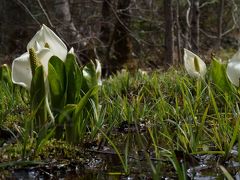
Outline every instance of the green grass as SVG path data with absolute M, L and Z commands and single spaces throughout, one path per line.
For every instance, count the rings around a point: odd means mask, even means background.
M 115 151 L 121 161 L 125 173 L 132 173 L 131 163 L 128 158 L 132 156 L 136 159 L 144 158 L 147 165 L 152 172 L 152 177 L 158 177 L 161 175 L 166 175 L 166 167 L 170 161 L 173 171 L 178 178 L 182 179 L 186 179 L 186 169 L 193 164 L 188 160 L 197 155 L 215 155 L 220 157 L 219 162 L 223 163 L 231 157 L 231 151 L 237 143 L 239 138 L 240 121 L 238 103 L 239 105 L 239 96 L 236 91 L 230 92 L 226 92 L 220 91 L 206 76 L 205 80 L 197 80 L 190 77 L 182 70 L 171 69 L 166 72 L 152 72 L 147 75 L 140 74 L 139 72 L 131 76 L 126 70 L 110 77 L 104 81 L 99 93 L 99 97 L 100 111 L 93 110 L 94 115 L 89 121 L 96 125 L 90 130 L 85 133 L 83 142 L 104 142 Z M 22 157 L 17 154 L 24 153 L 24 158 L 32 157 L 33 159 L 39 157 L 38 154 L 42 152 L 45 146 L 52 140 L 51 131 L 51 125 L 42 137 L 36 136 L 29 137 L 25 132 L 27 126 L 25 122 L 29 121 L 31 117 L 28 112 L 28 95 L 20 93 L 20 88 L 11 91 L 6 87 L 4 83 L 0 83 L 1 92 L 0 111 L 0 126 L 7 128 L 11 131 L 16 134 L 16 144 L 10 143 L 0 149 L 1 156 L 9 152 L 11 148 L 21 147 L 22 151 L 16 150 L 12 160 L 10 156 L 1 162 L 16 160 L 16 157 Z M 125 122 L 134 127 L 134 132 L 127 132 L 134 135 L 133 139 L 116 130 Z M 37 151 L 34 155 L 29 151 L 30 147 L 38 147 Z M 144 124 L 145 132 L 140 132 L 140 124 Z M 222 171 L 228 176 L 227 170 L 222 166 L 220 166 Z M 13 124 L 18 124 L 20 133 L 14 128 Z M 180 152 L 185 155 L 179 157 L 177 152 Z M 134 166 L 140 166 L 140 160 Z M 7 147 L 8 151 L 4 151 Z

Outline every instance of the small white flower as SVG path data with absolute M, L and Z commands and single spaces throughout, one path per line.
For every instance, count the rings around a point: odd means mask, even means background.
M 83 77 L 87 80 L 87 84 L 88 83 L 90 87 L 97 85 L 101 86 L 102 85 L 101 74 L 102 69 L 101 68 L 101 62 L 100 64 L 99 60 L 95 59 L 95 64 L 93 61 L 89 61 L 91 62 L 85 66 L 82 71 L 83 75 Z
M 101 63 L 100 64 L 99 60 L 95 59 L 96 63 L 96 73 L 98 81 L 98 85 L 101 86 L 102 84 L 101 76 L 102 72 Z
M 65 60 L 67 53 L 67 48 L 66 46 L 56 34 L 50 29 L 47 26 L 43 25 L 42 27 L 34 36 L 30 41 L 27 46 L 27 51 L 31 48 L 33 48 L 35 52 L 37 57 L 39 60 L 41 65 L 43 65 L 45 75 L 47 76 L 48 68 L 48 62 L 50 58 L 54 55 L 58 57 L 62 60 L 65 61 Z M 32 73 L 31 69 L 29 56 L 29 52 L 26 52 L 22 55 L 14 60 L 12 66 L 12 79 L 13 83 L 20 85 L 28 89 L 31 87 Z
M 140 69 L 138 69 L 138 72 L 142 75 L 147 75 L 149 73 L 147 71 Z
M 73 47 L 69 50 L 68 54 L 69 53 L 74 55 L 75 54 L 74 49 Z
M 237 53 L 229 60 L 227 67 L 227 75 L 231 83 L 238 87 L 239 87 L 240 73 L 240 48 Z
M 206 65 L 202 59 L 198 56 L 192 52 L 186 49 L 184 49 L 184 65 L 186 70 L 190 76 L 197 78 L 203 78 L 206 73 Z

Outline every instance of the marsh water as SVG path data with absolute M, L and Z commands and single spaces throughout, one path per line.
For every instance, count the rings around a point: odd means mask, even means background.
M 152 179 L 152 173 L 147 162 L 143 160 L 140 168 L 138 164 L 134 166 L 134 160 L 131 164 L 132 172 L 128 175 L 125 174 L 117 157 L 108 154 L 100 157 L 98 155 L 89 160 L 87 164 L 83 165 L 71 164 L 59 164 L 52 167 L 48 166 L 42 167 L 30 167 L 11 170 L 0 176 L 1 178 L 8 179 L 120 179 L 124 180 L 139 179 Z M 216 165 L 215 157 L 207 157 L 198 165 L 187 169 L 187 174 L 190 179 L 224 179 L 224 175 L 221 171 Z M 240 167 L 239 163 L 233 161 L 228 163 L 228 170 L 235 179 L 240 179 Z M 178 179 L 173 169 L 167 167 L 161 173 L 158 179 Z M 204 165 L 205 160 L 206 162 Z
M 129 180 L 134 179 L 152 179 L 153 177 L 151 169 L 150 170 L 149 165 L 146 161 L 142 161 L 140 164 L 134 160 L 130 161 L 131 171 L 129 175 L 125 174 L 121 165 L 118 158 L 114 155 L 105 154 L 100 156 L 98 155 L 94 156 L 93 158 L 88 160 L 85 165 L 81 164 L 67 163 L 69 164 L 59 164 L 54 166 L 34 167 L 30 167 L 15 169 L 10 169 L 5 171 L 0 177 L 3 179 L 120 179 L 124 180 L 125 179 Z M 190 179 L 224 179 L 224 176 L 222 172 L 217 166 L 216 157 L 212 156 L 206 156 L 198 165 L 191 167 L 187 168 L 187 174 Z M 165 169 L 161 167 L 161 171 L 159 175 L 159 179 L 177 179 L 177 176 L 174 170 L 169 165 L 165 165 Z M 240 179 L 240 164 L 234 161 L 230 161 L 227 165 L 228 170 L 235 179 Z
M 125 164 L 129 170 L 129 172 L 125 173 L 122 163 L 119 158 L 119 156 L 109 143 L 102 143 L 101 147 L 93 145 L 86 150 L 86 157 L 82 163 L 77 163 L 73 161 L 66 160 L 56 160 L 43 165 L 39 165 L 16 168 L 9 167 L 6 169 L 1 171 L 0 179 L 77 179 L 119 179 L 123 180 L 140 179 L 153 179 L 154 176 L 152 166 L 154 166 L 158 174 L 154 177 L 157 179 L 178 179 L 177 174 L 170 160 L 166 158 L 162 158 L 158 159 L 153 149 L 149 148 L 148 139 L 149 138 L 148 133 L 144 132 L 139 133 L 133 132 L 128 133 L 116 133 L 116 135 L 112 137 Z M 189 179 L 195 179 L 199 180 L 204 179 L 224 179 L 224 174 L 220 167 L 221 164 L 231 175 L 235 179 L 240 179 L 240 164 L 237 160 L 238 153 L 237 150 L 237 146 L 235 146 L 228 160 L 221 162 L 221 155 L 189 155 L 179 151 L 175 152 L 180 163 L 184 163 L 186 172 Z

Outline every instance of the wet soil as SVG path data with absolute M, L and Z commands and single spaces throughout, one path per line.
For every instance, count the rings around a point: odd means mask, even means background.
M 148 145 L 149 135 L 144 124 L 140 125 L 137 127 L 133 124 L 128 124 L 124 122 L 111 134 L 111 138 L 119 149 L 120 154 L 123 158 L 128 166 L 129 172 L 125 172 L 122 164 L 117 153 L 113 149 L 110 144 L 105 141 L 98 143 L 94 142 L 85 144 L 84 154 L 81 155 L 81 158 L 61 159 L 52 159 L 41 163 L 21 165 L 6 166 L 0 170 L 0 179 L 101 179 L 119 179 L 123 180 L 140 179 L 153 179 L 153 170 L 151 167 L 151 163 L 159 173 L 156 178 L 163 179 L 177 179 L 178 177 L 174 168 L 170 160 L 166 158 L 156 158 L 155 151 Z M 220 164 L 227 169 L 234 179 L 240 179 L 240 164 L 238 161 L 238 157 L 237 144 L 233 149 L 228 159 L 223 161 L 221 155 L 193 155 L 180 151 L 174 151 L 179 162 L 185 165 L 186 169 L 186 173 L 189 179 L 195 179 L 199 180 L 204 179 L 224 179 L 224 174 L 220 168 Z M 128 150 L 126 153 L 126 144 L 128 144 Z M 138 141 L 140 136 L 141 142 Z

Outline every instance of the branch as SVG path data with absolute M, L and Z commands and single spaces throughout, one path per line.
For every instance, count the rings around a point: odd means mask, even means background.
M 232 0 L 232 3 L 234 7 L 233 6 L 232 16 L 234 23 L 239 29 L 240 27 L 240 18 L 238 24 L 236 18 L 237 16 L 238 18 L 238 14 L 236 14 L 238 11 L 238 7 L 234 0 Z
M 37 0 L 37 1 L 39 5 L 39 6 L 44 14 L 49 24 L 52 28 L 54 28 L 53 24 L 50 19 L 45 9 L 44 9 L 40 0 Z
M 231 27 L 231 28 L 227 30 L 223 33 L 222 33 L 221 37 L 222 37 L 228 34 L 233 31 L 236 27 L 235 24 Z
M 199 5 L 199 9 L 200 9 L 208 5 L 209 5 L 213 4 L 217 2 L 216 0 L 211 0 L 213 1 L 203 3 L 200 7 Z
M 124 24 L 118 15 L 118 14 L 115 10 L 112 4 L 108 1 L 106 1 L 111 9 L 113 13 L 114 16 L 117 20 L 122 26 L 129 34 L 129 35 L 139 43 L 140 43 L 140 41 L 143 43 L 150 45 L 152 45 L 152 44 L 140 38 L 135 36 L 133 32 Z
M 186 22 L 189 29 L 191 27 L 189 17 L 190 15 L 191 5 L 190 3 L 186 13 Z
M 41 25 L 41 24 L 34 16 L 29 9 L 21 0 L 17 0 L 17 1 L 25 10 L 34 20 L 40 27 Z
M 206 32 L 202 29 L 200 27 L 199 31 L 204 35 L 209 38 L 215 39 L 219 38 L 217 36 L 211 35 Z

